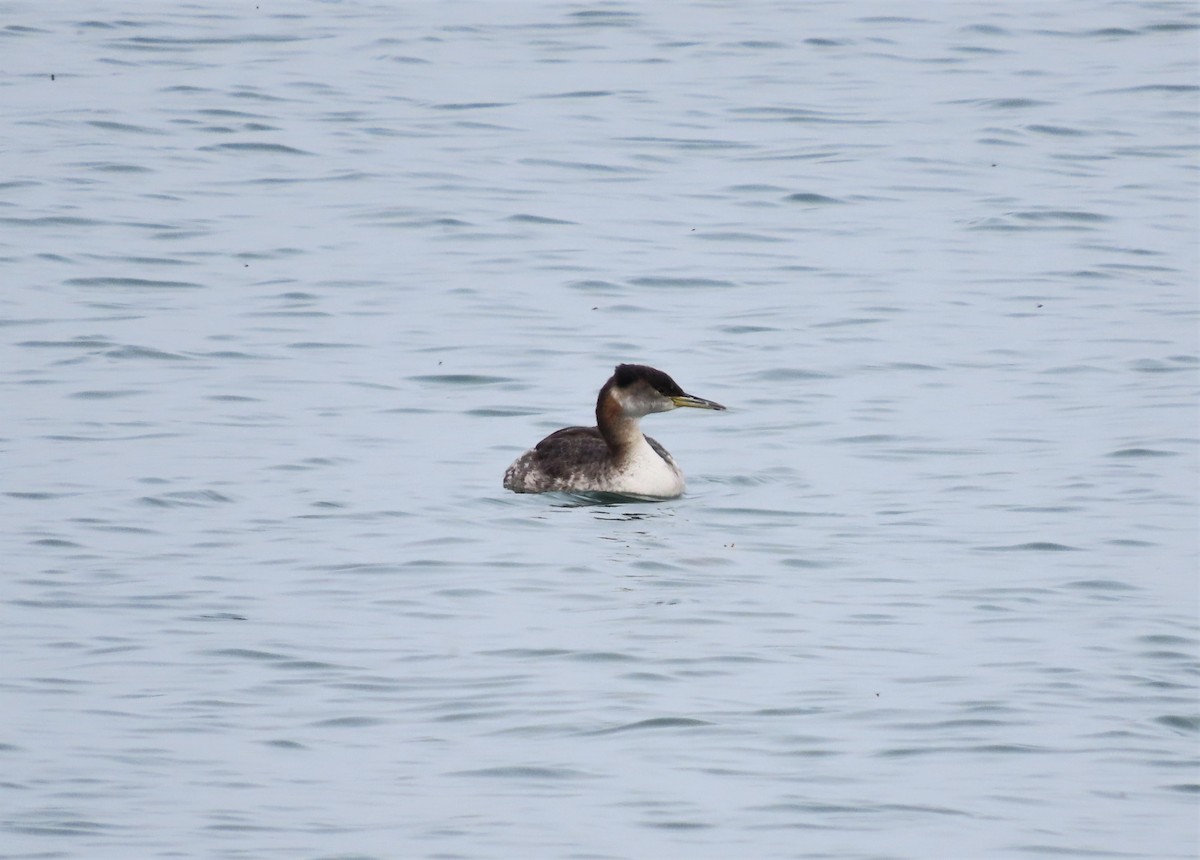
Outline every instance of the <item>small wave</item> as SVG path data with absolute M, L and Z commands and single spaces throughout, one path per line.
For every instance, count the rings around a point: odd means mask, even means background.
M 108 400 L 146 394 L 146 391 L 136 390 L 85 390 L 72 393 L 70 397 L 75 399 L 94 400 Z
M 202 288 L 202 284 L 184 281 L 142 279 L 126 277 L 86 277 L 67 279 L 64 283 L 72 286 L 95 287 L 128 287 L 142 289 L 189 289 Z
M 748 144 L 737 141 L 718 139 L 692 138 L 675 138 L 648 136 L 633 136 L 620 139 L 625 142 L 638 143 L 661 144 L 672 148 L 686 150 L 714 150 L 743 149 L 750 148 Z
M 545 94 L 537 97 L 543 99 L 565 99 L 596 98 L 614 95 L 614 92 L 609 90 L 579 90 L 569 92 Z
M 445 103 L 432 105 L 432 109 L 451 111 L 462 111 L 486 109 L 501 108 L 511 106 L 511 103 L 505 102 L 466 102 L 464 103 Z
M 1189 716 L 1177 715 L 1166 715 L 1155 718 L 1155 722 L 1166 727 L 1189 733 L 1195 733 L 1200 732 L 1200 715 Z
M 808 192 L 799 192 L 788 195 L 784 198 L 787 202 L 814 205 L 835 205 L 844 203 L 845 201 L 839 199 L 816 193 Z
M 143 359 L 147 358 L 161 360 L 176 360 L 181 361 L 190 360 L 184 355 L 133 345 L 127 345 L 107 350 L 103 353 L 106 357 L 121 359 Z
M 229 142 L 201 147 L 201 151 L 224 151 L 266 153 L 297 155 L 312 155 L 313 153 L 281 144 L 249 142 Z
M 109 223 L 104 221 L 74 216 L 45 216 L 28 218 L 0 217 L 0 225 L 4 225 L 36 228 L 52 226 L 66 226 L 70 227 L 83 226 L 97 226 Z
M 1153 458 L 1177 456 L 1177 452 L 1137 447 L 1116 450 L 1107 456 L 1114 458 Z
M 347 349 L 360 348 L 363 344 L 330 342 L 307 341 L 288 343 L 287 348 L 291 349 L 306 350 L 329 349 Z
M 511 222 L 544 225 L 572 225 L 578 223 L 572 221 L 528 214 L 514 214 L 504 219 Z
M 166 134 L 162 130 L 129 124 L 110 121 L 96 120 L 86 122 L 93 127 L 108 131 L 114 131 L 141 134 L 157 135 Z
M 381 725 L 384 721 L 378 718 L 355 716 L 348 716 L 322 720 L 312 723 L 313 727 L 326 728 L 363 728 L 377 725 Z
M 1171 358 L 1172 363 L 1150 359 L 1141 359 L 1134 361 L 1130 364 L 1131 369 L 1140 373 L 1168 373 L 1193 370 L 1196 358 L 1192 356 L 1179 356 Z
M 111 341 L 102 337 L 82 336 L 72 340 L 60 341 L 38 340 L 20 342 L 15 345 L 22 347 L 47 348 L 76 347 L 90 349 L 102 348 L 113 345 Z
M 511 377 L 492 376 L 479 374 L 428 374 L 406 377 L 409 381 L 432 384 L 462 386 L 492 385 L 502 383 L 510 383 L 514 381 Z
M 563 779 L 576 779 L 590 776 L 583 772 L 569 768 L 557 768 L 541 766 L 516 765 L 514 766 L 502 766 L 479 769 L 452 772 L 450 776 L 482 777 L 489 778 L 558 780 Z
M 676 728 L 692 728 L 712 725 L 712 723 L 700 719 L 677 717 L 662 717 L 642 720 L 606 729 L 598 730 L 587 733 L 593 735 L 606 735 L 633 731 L 652 730 Z
M 979 550 L 993 552 L 1066 552 L 1079 551 L 1080 548 L 1058 543 L 1042 541 L 1037 541 L 1018 544 L 987 546 L 978 547 Z
M 1026 130 L 1037 133 L 1054 136 L 1067 136 L 1074 137 L 1087 136 L 1088 132 L 1073 128 L 1062 126 L 1058 126 L 1035 124 L 1026 126 Z
M 568 288 L 584 291 L 597 292 L 613 292 L 618 291 L 622 288 L 617 284 L 609 281 L 594 279 L 572 281 L 567 284 Z
M 775 383 L 782 382 L 793 382 L 834 378 L 830 374 L 801 368 L 774 368 L 754 373 L 753 378 L 758 381 Z
M 627 174 L 641 171 L 635 168 L 621 167 L 591 162 L 576 162 L 548 159 L 526 158 L 519 162 L 524 165 L 552 167 L 592 172 Z
M 590 27 L 625 27 L 634 25 L 641 18 L 637 13 L 627 11 L 608 9 L 588 9 L 574 12 L 568 15 L 577 26 Z
M 156 507 L 205 507 L 233 502 L 231 498 L 212 490 L 202 490 L 198 491 L 182 491 L 167 493 L 162 495 L 142 497 L 139 501 L 144 504 Z
M 1058 221 L 1092 223 L 1105 222 L 1111 220 L 1108 216 L 1096 213 L 1076 210 L 1037 210 L 1012 213 L 1012 217 L 1028 221 Z
M 230 657 L 240 659 L 246 659 L 260 661 L 277 661 L 286 659 L 283 655 L 276 653 L 252 649 L 238 648 L 229 648 L 227 649 L 216 649 L 205 652 L 208 656 L 221 657 Z
M 1092 580 L 1080 580 L 1069 583 L 1069 587 L 1081 590 L 1092 591 L 1115 592 L 1129 592 L 1138 590 L 1133 586 L 1123 582 L 1112 580 L 1094 579 Z
M 725 288 L 737 286 L 734 282 L 720 279 L 677 277 L 651 276 L 644 276 L 631 279 L 629 283 L 635 286 L 655 288 L 684 288 L 688 289 L 701 288 Z

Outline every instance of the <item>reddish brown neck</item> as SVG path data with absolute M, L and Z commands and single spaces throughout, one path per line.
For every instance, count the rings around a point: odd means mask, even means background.
M 604 387 L 598 399 L 596 413 L 598 428 L 610 451 L 616 456 L 628 450 L 639 440 L 642 434 L 637 420 L 626 415 L 616 398 L 610 395 L 609 385 Z

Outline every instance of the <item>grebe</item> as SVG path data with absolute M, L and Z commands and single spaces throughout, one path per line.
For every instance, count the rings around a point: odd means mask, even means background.
M 686 407 L 725 410 L 721 404 L 686 394 L 668 374 L 649 366 L 621 364 L 601 389 L 596 404 L 597 427 L 569 427 L 555 431 L 512 463 L 504 475 L 504 488 L 520 493 L 566 492 L 599 492 L 662 498 L 680 497 L 685 486 L 682 472 L 668 452 L 656 441 L 643 435 L 638 422 L 644 415 Z

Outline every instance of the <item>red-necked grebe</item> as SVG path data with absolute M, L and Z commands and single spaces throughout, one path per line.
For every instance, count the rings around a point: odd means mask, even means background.
M 685 407 L 724 410 L 725 406 L 688 394 L 667 374 L 649 366 L 621 364 L 601 389 L 596 404 L 597 427 L 568 427 L 554 432 L 516 460 L 504 474 L 504 488 L 520 493 L 566 492 L 599 492 L 673 499 L 683 493 L 684 476 L 669 453 L 656 441 L 643 435 L 638 422 L 644 415 Z

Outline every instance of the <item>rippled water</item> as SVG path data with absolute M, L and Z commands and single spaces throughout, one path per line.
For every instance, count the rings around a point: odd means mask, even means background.
M 1193 858 L 1200 849 L 1200 682 L 1197 505 L 1200 453 L 1197 172 L 1200 17 L 1192 3 L 370 4 L 299 2 L 284 4 L 1 3 L 0 384 L 4 462 L 0 854 L 5 857 L 1088 857 Z M 731 411 L 651 416 L 646 425 L 688 471 L 690 492 L 679 501 L 608 506 L 504 493 L 499 479 L 510 460 L 552 428 L 587 421 L 598 387 L 619 360 L 654 364 Z

